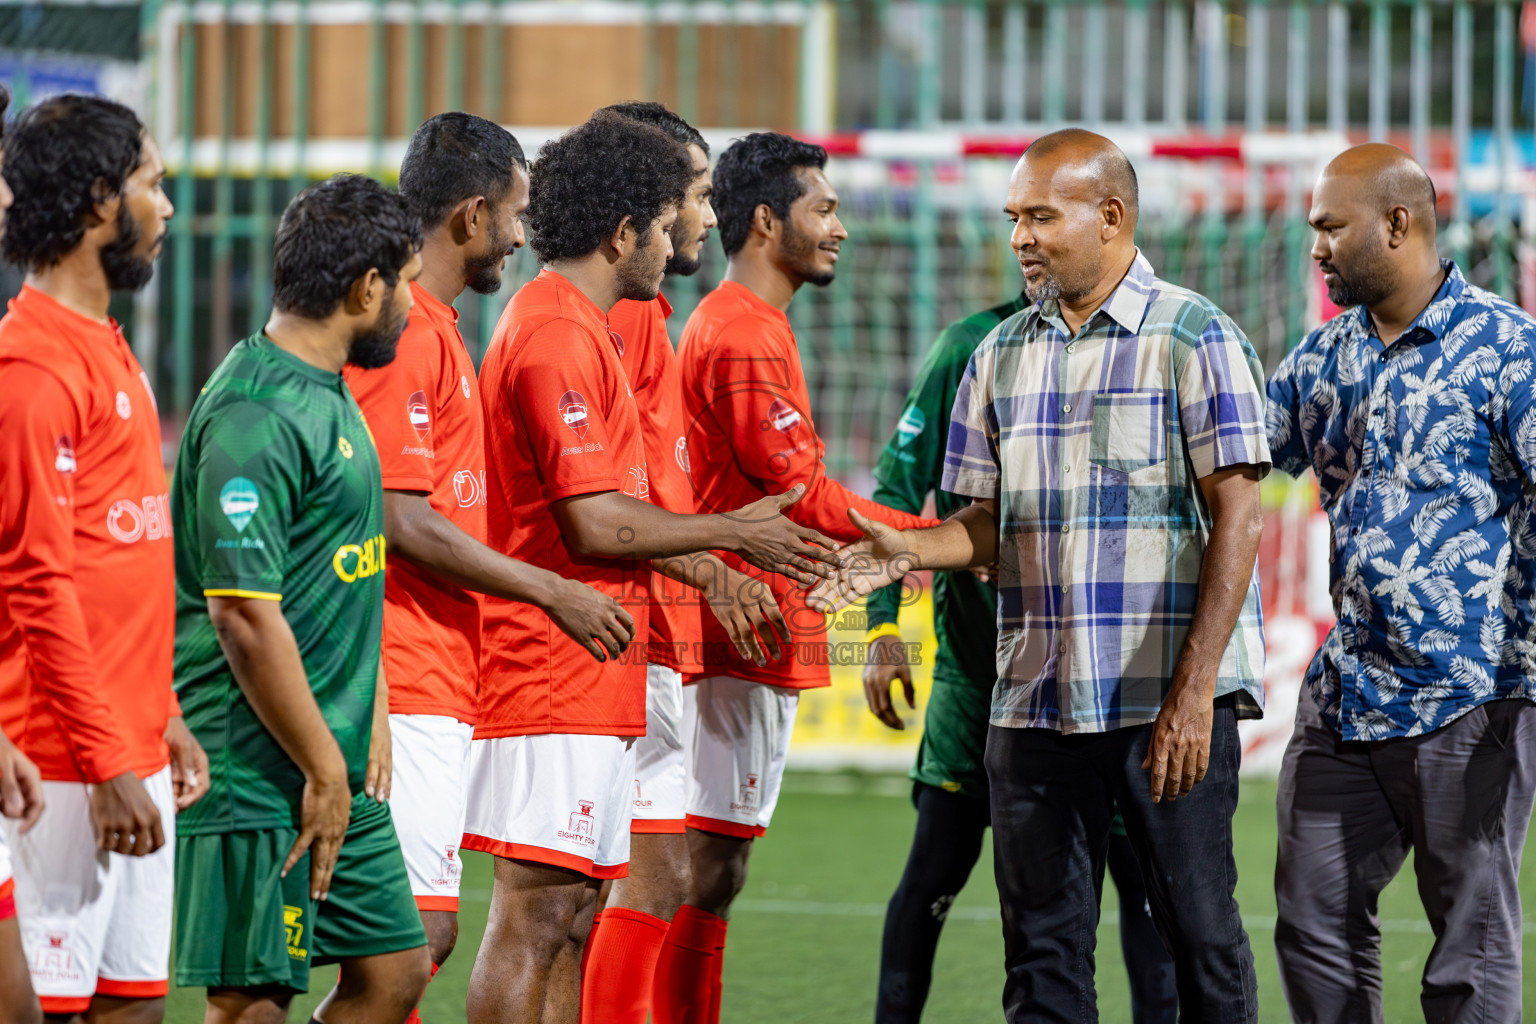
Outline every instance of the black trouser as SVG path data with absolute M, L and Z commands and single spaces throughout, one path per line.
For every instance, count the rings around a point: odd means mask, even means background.
M 1222 697 L 1215 706 L 1209 772 L 1187 797 L 1152 804 L 1148 773 L 1142 768 L 1153 726 L 1128 727 L 1103 733 L 1064 735 L 1054 730 L 990 728 L 986 758 L 990 786 L 996 874 L 1002 905 L 1007 976 L 1003 1004 L 1009 1022 L 1090 1022 L 1098 1019 L 1094 988 L 1095 945 L 1101 883 L 1115 806 L 1120 808 L 1130 842 L 1143 868 L 1153 920 L 1174 961 L 1181 1021 L 1215 1024 L 1247 1024 L 1257 1020 L 1255 965 L 1234 897 L 1236 877 L 1231 824 L 1237 801 L 1240 752 L 1234 700 Z
M 917 1024 L 929 993 L 936 947 L 949 909 L 978 860 L 989 819 L 988 805 L 973 798 L 917 782 L 914 795 L 919 817 L 905 871 L 888 907 L 883 936 L 876 1013 L 876 1024 Z M 1172 1024 L 1176 1009 L 1172 962 L 1152 924 L 1139 866 L 1125 836 L 1114 836 L 1108 848 L 1108 867 L 1119 891 L 1122 946 L 1129 974 L 1133 1024 Z

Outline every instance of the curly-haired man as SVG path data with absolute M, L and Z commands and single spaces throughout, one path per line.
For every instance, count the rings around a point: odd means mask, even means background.
M 846 231 L 838 218 L 838 196 L 823 172 L 827 157 L 824 148 L 775 133 L 757 133 L 735 142 L 720 157 L 713 176 L 715 209 L 729 268 L 725 280 L 701 302 L 686 325 L 678 352 L 689 419 L 688 452 L 701 509 L 730 508 L 794 486 L 806 493 L 790 514 L 799 522 L 835 537 L 856 539 L 845 513 L 851 506 L 916 527 L 933 522 L 869 502 L 826 476 L 797 345 L 785 311 L 802 284 L 830 285 Z M 689 773 L 685 807 L 692 867 L 688 898 L 675 917 L 657 974 L 656 1021 L 663 1022 L 718 1020 L 727 909 L 743 886 L 754 838 L 766 833 L 776 802 L 801 689 L 830 685 L 824 615 L 806 610 L 801 589 L 731 560 L 733 565 L 771 587 L 785 611 L 791 633 L 785 654 L 770 661 L 743 656 L 712 623 L 705 621 L 702 670 L 686 690 Z
M 469 1021 L 572 1019 L 579 959 L 601 880 L 628 874 L 636 738 L 645 732 L 648 561 L 715 549 L 733 551 L 751 563 L 810 581 L 813 567 L 826 571 L 829 540 L 778 515 L 800 492 L 765 498 L 725 516 L 678 515 L 651 504 L 640 419 L 607 313 L 622 299 L 654 300 L 673 249 L 668 234 L 696 174 L 686 149 L 657 127 L 610 113 L 602 113 L 546 145 L 530 176 L 530 242 L 545 269 L 515 295 L 499 322 L 480 377 L 490 443 L 486 461 L 490 544 L 504 553 L 610 593 L 632 610 L 636 645 L 600 662 L 534 608 L 490 597 L 486 602 L 479 717 L 472 746 L 465 846 L 497 855 L 489 926 L 472 974 L 468 998 Z M 594 945 L 588 986 L 606 986 L 605 971 L 660 951 L 664 928 L 608 929 L 606 921 Z M 644 999 L 635 1008 L 594 1000 L 582 1009 L 583 1020 L 644 1021 Z M 678 560 L 680 575 L 701 562 Z
M 7 820 L 6 843 L 16 856 L 15 896 L 21 932 L 43 1013 L 161 1021 L 168 984 L 176 813 L 207 791 L 207 760 L 187 730 L 172 691 L 173 556 L 158 416 L 147 379 L 108 309 L 113 291 L 134 291 L 149 282 L 173 208 L 160 186 L 165 171 L 157 146 L 131 109 L 98 97 L 67 94 L 44 100 L 21 114 L 5 141 L 5 175 L 15 198 L 6 218 L 2 253 L 27 276 L 0 325 L 0 491 L 0 696 L 0 725 L 40 770 L 48 813 L 27 830 Z

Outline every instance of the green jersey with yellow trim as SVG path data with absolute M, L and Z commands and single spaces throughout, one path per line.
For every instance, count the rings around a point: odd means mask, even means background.
M 192 411 L 181 442 L 172 491 L 177 601 L 175 685 L 186 721 L 210 757 L 212 790 L 177 819 L 179 833 L 204 834 L 298 825 L 305 777 L 258 718 L 230 669 L 206 609 L 210 595 L 279 600 L 302 657 L 311 691 L 346 760 L 352 792 L 360 792 L 364 783 L 379 662 L 384 595 L 385 541 L 380 461 L 362 414 L 342 377 L 308 364 L 259 334 L 238 343 L 209 380 Z

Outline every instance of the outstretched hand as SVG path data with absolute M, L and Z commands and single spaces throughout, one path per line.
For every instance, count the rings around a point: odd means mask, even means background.
M 807 594 L 807 605 L 816 611 L 834 612 L 846 607 L 870 593 L 899 580 L 909 572 L 920 567 L 915 556 L 908 548 L 902 532 L 880 521 L 871 519 L 851 507 L 847 514 L 851 523 L 863 533 L 863 539 L 836 551 L 839 568 L 834 578 L 817 584 Z
M 799 484 L 780 494 L 770 495 L 725 515 L 736 524 L 738 541 L 733 550 L 745 561 L 764 570 L 781 574 L 803 585 L 810 585 L 835 576 L 837 563 L 835 541 L 813 529 L 801 526 L 784 516 L 783 512 L 804 497 L 805 485 Z

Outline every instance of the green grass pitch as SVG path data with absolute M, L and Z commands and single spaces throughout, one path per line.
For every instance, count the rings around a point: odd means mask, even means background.
M 769 835 L 757 844 L 749 883 L 733 916 L 727 955 L 723 1020 L 725 1024 L 867 1022 L 872 1016 L 883 908 L 903 866 L 914 820 L 906 780 L 895 777 L 791 774 Z M 925 1021 L 935 1024 L 1000 1020 L 1001 941 L 988 848 L 946 925 Z M 1278 981 L 1273 945 L 1274 784 L 1246 781 L 1235 826 L 1240 877 L 1238 893 L 1258 965 L 1261 1022 L 1279 1024 L 1288 1018 Z M 1381 899 L 1387 1022 L 1422 1021 L 1417 995 L 1420 972 L 1432 941 L 1413 883 L 1410 863 Z M 487 914 L 491 874 L 488 856 L 466 855 L 459 949 L 428 990 L 422 1009 L 426 1024 L 464 1021 L 464 990 Z M 1099 1003 L 1104 1022 L 1129 1022 L 1128 996 L 1115 926 L 1113 884 L 1107 882 L 1099 939 Z M 172 1024 L 195 1024 L 202 1020 L 202 990 L 172 988 L 167 1019 Z M 1522 877 L 1527 955 L 1536 931 L 1536 872 L 1528 855 Z M 288 1019 L 303 1022 L 333 981 L 334 968 L 315 971 L 312 995 L 296 999 Z M 1526 995 L 1526 1017 L 1536 1017 L 1536 998 Z

